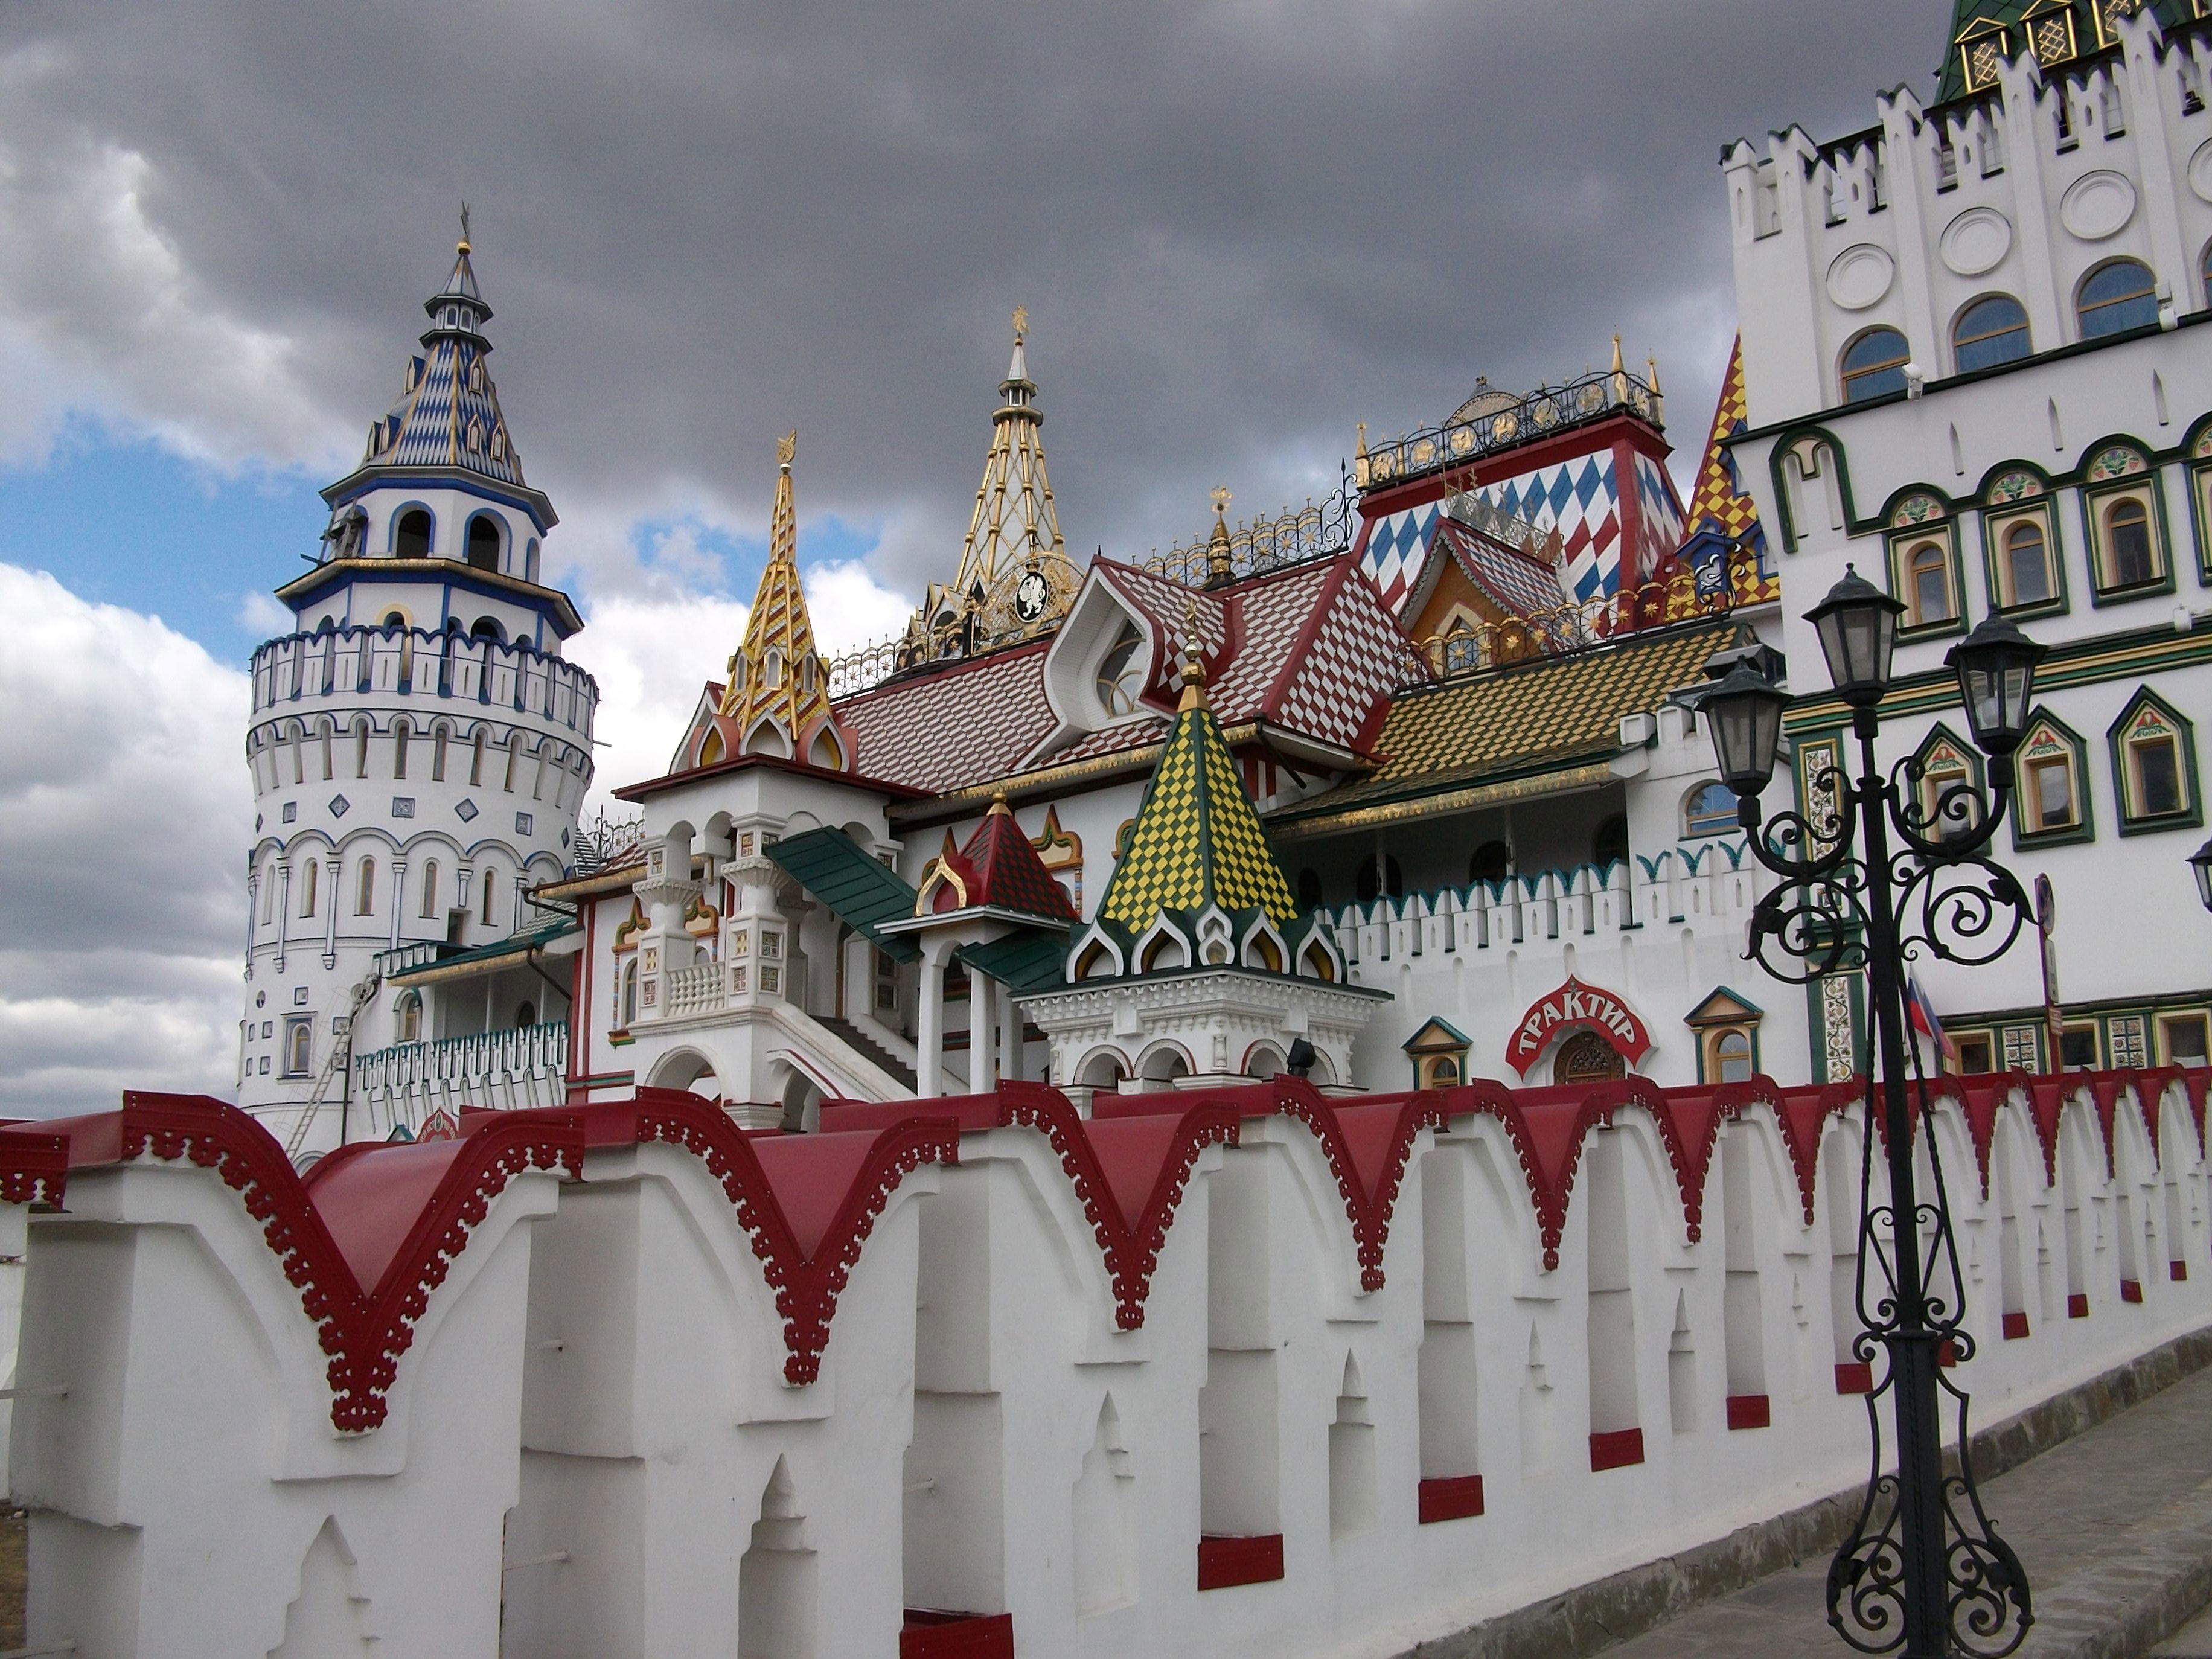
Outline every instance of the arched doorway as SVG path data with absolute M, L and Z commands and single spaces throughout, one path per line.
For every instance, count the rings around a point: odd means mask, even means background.
M 1585 1029 L 1569 1035 L 1559 1045 L 1554 1059 L 1553 1081 L 1555 1085 L 1587 1084 L 1623 1078 L 1626 1073 L 1626 1063 L 1621 1054 L 1598 1032 Z

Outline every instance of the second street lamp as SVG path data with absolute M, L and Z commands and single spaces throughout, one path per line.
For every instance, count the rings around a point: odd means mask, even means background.
M 1874 1455 L 1864 1504 L 1828 1571 L 1829 1622 L 1860 1650 L 1921 1659 L 1999 1659 L 2020 1645 L 2033 1619 L 2029 1587 L 2017 1559 L 1984 1513 L 1967 1462 L 1967 1396 L 1942 1372 L 1942 1359 L 1970 1360 L 1975 1344 L 1964 1326 L 1965 1285 L 1904 996 L 1908 961 L 1923 954 L 1973 967 L 1996 960 L 2033 916 L 2014 876 L 1983 855 L 2009 806 L 2040 647 L 2003 622 L 1987 621 L 1949 654 L 1976 742 L 1990 761 L 1991 799 L 1969 783 L 1950 784 L 1932 805 L 1923 801 L 1921 763 L 1909 758 L 1884 775 L 1874 750 L 1900 605 L 1850 571 L 1810 613 L 1858 746 L 1858 776 L 1832 765 L 1803 780 L 1809 806 L 1762 823 L 1760 799 L 1773 770 L 1785 694 L 1741 664 L 1700 698 L 1723 778 L 1736 793 L 1751 852 L 1782 880 L 1753 908 L 1747 953 L 1778 978 L 1806 984 L 1833 974 L 1863 974 L 1878 1068 L 1869 1085 L 1868 1131 L 1863 1139 L 1855 1359 L 1888 1362 L 1867 1398 Z M 1961 1467 L 1948 1476 L 1942 1462 L 1945 1400 L 1954 1405 Z M 1881 1405 L 1890 1406 L 1897 1468 L 1887 1474 Z M 1916 1192 L 1915 1143 L 1924 1149 L 1930 1190 Z M 1886 1195 L 1875 1184 L 1876 1140 L 1887 1173 Z

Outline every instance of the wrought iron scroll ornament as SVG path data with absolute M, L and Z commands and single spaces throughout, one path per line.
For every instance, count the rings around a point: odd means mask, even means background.
M 1829 1621 L 1848 1644 L 1864 1653 L 1911 1652 L 2001 1659 L 2019 1647 L 2033 1620 L 2029 1587 L 2019 1560 L 1984 1512 L 1971 1469 L 1967 1395 L 1944 1373 L 1972 1358 L 1976 1345 L 1965 1326 L 1965 1287 L 1919 1053 L 1906 1030 L 1905 968 L 1923 955 L 1972 967 L 1994 961 L 2033 921 L 2032 903 L 2015 877 L 1984 854 L 2011 804 L 2014 770 L 2008 754 L 1991 763 L 1992 793 L 1908 759 L 1883 777 L 1875 767 L 1870 714 L 1856 722 L 1864 769 L 1856 781 L 1832 765 L 1806 779 L 1814 812 L 1785 811 L 1762 823 L 1757 797 L 1742 798 L 1740 816 L 1756 857 L 1782 880 L 1754 908 L 1747 953 L 1778 978 L 1802 984 L 1837 973 L 1865 975 L 1869 1015 L 1882 1039 L 1883 1080 L 1869 1096 L 1869 1133 L 1863 1137 L 1855 1357 L 1874 1383 L 1865 1396 L 1873 1445 L 1869 1484 L 1854 1525 L 1832 1559 L 1826 1587 Z M 1915 1200 L 1910 1173 L 1914 1140 L 1924 1146 L 1929 1191 Z M 1954 1414 L 1957 1455 L 1942 1460 L 1941 1420 L 1946 1408 Z M 1883 1193 L 1875 1191 L 1877 1129 L 1889 1171 Z M 1885 1437 L 1884 1410 L 1894 1418 L 1895 1442 Z M 1900 1193 L 1911 1222 L 1898 1225 Z

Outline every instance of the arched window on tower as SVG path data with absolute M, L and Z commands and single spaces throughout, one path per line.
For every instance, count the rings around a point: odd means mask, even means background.
M 415 559 L 429 557 L 434 544 L 434 522 L 431 514 L 425 508 L 409 509 L 399 517 L 394 534 L 393 552 L 396 557 Z
M 495 899 L 498 889 L 495 871 L 486 868 L 482 889 L 481 921 L 487 927 L 495 924 Z
M 299 914 L 301 918 L 313 918 L 316 914 L 319 862 L 311 855 L 304 860 L 300 880 L 301 901 Z
M 1844 402 L 1854 403 L 1906 389 L 1905 367 L 1910 354 L 1905 336 L 1894 329 L 1877 326 L 1857 337 L 1846 349 L 1840 362 L 1840 380 Z
M 373 915 L 376 865 L 373 857 L 363 857 L 360 863 L 357 874 L 355 915 L 365 917 Z
M 434 919 L 437 914 L 440 870 L 438 860 L 433 859 L 427 861 L 423 867 L 421 901 L 421 915 L 426 919 Z
M 395 1041 L 401 1043 L 412 1043 L 421 1040 L 422 1000 L 419 993 L 411 988 L 402 993 L 395 1006 Z
M 2087 339 L 2151 325 L 2159 320 L 2155 280 L 2148 268 L 2136 260 L 2122 258 L 2100 266 L 2082 283 L 2077 296 L 2077 314 L 2081 337 Z
M 394 779 L 404 781 L 407 775 L 408 754 L 411 732 L 409 722 L 403 719 L 395 720 L 393 727 Z
M 1961 374 L 2023 359 L 2031 354 L 2028 319 L 2021 305 L 2009 295 L 1995 294 L 1972 303 L 1960 313 L 1953 325 L 1954 368 Z
M 466 560 L 471 568 L 495 572 L 500 565 L 501 538 L 497 521 L 489 514 L 479 514 L 469 522 L 466 544 Z
M 355 724 L 356 779 L 366 779 L 368 773 L 368 761 L 371 726 L 367 716 L 357 718 Z

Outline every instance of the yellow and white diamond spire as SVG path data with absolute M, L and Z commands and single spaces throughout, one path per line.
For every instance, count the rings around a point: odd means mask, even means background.
M 1008 374 L 1000 385 L 1001 405 L 994 414 L 994 434 L 952 592 L 972 605 L 992 595 L 1011 574 L 1065 555 L 1041 438 L 1042 416 L 1035 404 L 1036 386 L 1028 375 L 1025 356 L 1026 310 L 1017 306 L 1012 314 L 1013 345 Z
M 792 470 L 796 445 L 796 431 L 777 440 L 778 477 L 772 514 L 769 553 L 747 621 L 743 643 L 729 661 L 729 675 L 719 710 L 738 732 L 739 752 L 776 752 L 796 757 L 801 735 L 829 714 L 828 678 L 816 646 L 795 558 L 796 534 Z M 775 730 L 773 737 L 761 729 L 764 720 Z

